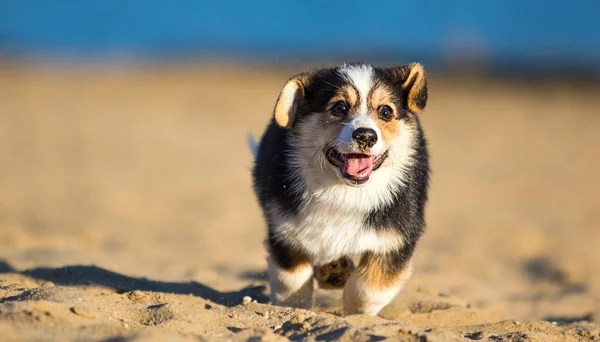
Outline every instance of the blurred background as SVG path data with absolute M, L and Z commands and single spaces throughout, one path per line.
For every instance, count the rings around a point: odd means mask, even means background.
M 415 256 L 416 273 L 405 294 L 440 292 L 466 303 L 463 316 L 451 316 L 446 322 L 472 323 L 512 318 L 582 317 L 587 321 L 600 316 L 600 259 L 596 250 L 600 239 L 600 186 L 597 180 L 600 150 L 600 20 L 600 1 L 582 0 L 575 3 L 552 1 L 360 1 L 177 1 L 40 1 L 0 0 L 0 271 L 91 264 L 132 277 L 178 282 L 196 281 L 222 291 L 237 289 L 251 282 L 265 284 L 264 224 L 251 189 L 250 172 L 252 161 L 245 137 L 248 131 L 259 137 L 270 117 L 276 96 L 287 78 L 305 68 L 346 61 L 364 60 L 385 66 L 420 61 L 429 72 L 430 100 L 421 118 L 430 143 L 433 170 L 430 203 L 427 210 L 428 231 Z M 399 318 L 402 311 L 391 311 L 387 316 Z M 441 322 L 439 315 L 429 323 Z

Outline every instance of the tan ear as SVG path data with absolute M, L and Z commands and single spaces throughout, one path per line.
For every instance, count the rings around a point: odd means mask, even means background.
M 420 113 L 426 106 L 428 95 L 426 76 L 423 66 L 418 63 L 412 63 L 407 65 L 395 68 L 392 71 L 395 77 L 401 85 L 404 93 L 407 109 L 414 113 Z
M 308 74 L 301 74 L 294 77 L 286 83 L 278 97 L 275 107 L 274 117 L 277 124 L 286 128 L 292 128 L 297 117 L 298 106 L 303 102 L 305 94 L 303 90 L 308 79 Z

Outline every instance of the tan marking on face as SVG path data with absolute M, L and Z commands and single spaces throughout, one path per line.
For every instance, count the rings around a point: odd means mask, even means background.
M 410 261 L 407 261 L 400 271 L 392 271 L 388 269 L 385 264 L 385 256 L 378 255 L 374 255 L 371 253 L 365 253 L 361 259 L 357 271 L 364 282 L 368 287 L 374 290 L 381 291 L 385 290 L 399 283 L 406 281 L 410 274 Z
M 384 85 L 376 85 L 370 93 L 368 100 L 368 107 L 372 117 L 377 123 L 381 131 L 383 140 L 389 144 L 397 137 L 400 132 L 400 121 L 395 118 L 388 122 L 379 117 L 379 109 L 385 105 L 389 106 L 392 110 L 395 116 L 397 115 L 398 111 L 394 103 L 394 99 L 395 93 Z
M 386 86 L 385 85 L 377 84 L 372 90 L 369 95 L 368 102 L 369 109 L 375 110 L 383 105 L 387 105 L 395 109 L 394 102 L 395 93 Z
M 349 85 L 345 85 L 338 90 L 337 94 L 332 97 L 329 102 L 330 107 L 339 101 L 346 101 L 351 108 L 355 108 L 359 106 L 359 101 L 358 94 L 355 88 Z

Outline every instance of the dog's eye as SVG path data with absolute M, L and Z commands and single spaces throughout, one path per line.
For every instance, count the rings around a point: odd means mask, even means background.
M 394 115 L 393 112 L 393 111 L 389 106 L 385 105 L 379 109 L 379 115 L 383 120 L 388 121 L 392 120 Z
M 342 117 L 343 116 L 347 113 L 348 109 L 348 106 L 346 102 L 342 101 L 337 101 L 332 108 L 332 114 L 336 116 Z

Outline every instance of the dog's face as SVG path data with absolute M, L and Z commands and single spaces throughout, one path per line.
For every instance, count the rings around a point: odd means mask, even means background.
M 394 68 L 380 69 L 364 64 L 356 64 L 312 71 L 295 76 L 282 89 L 275 108 L 275 122 L 292 131 L 293 164 L 312 187 L 339 184 L 355 187 L 362 187 L 377 183 L 384 184 L 390 181 L 401 181 L 403 167 L 410 163 L 414 133 L 418 129 L 416 116 L 426 105 L 427 89 L 424 71 L 421 65 L 413 64 Z

